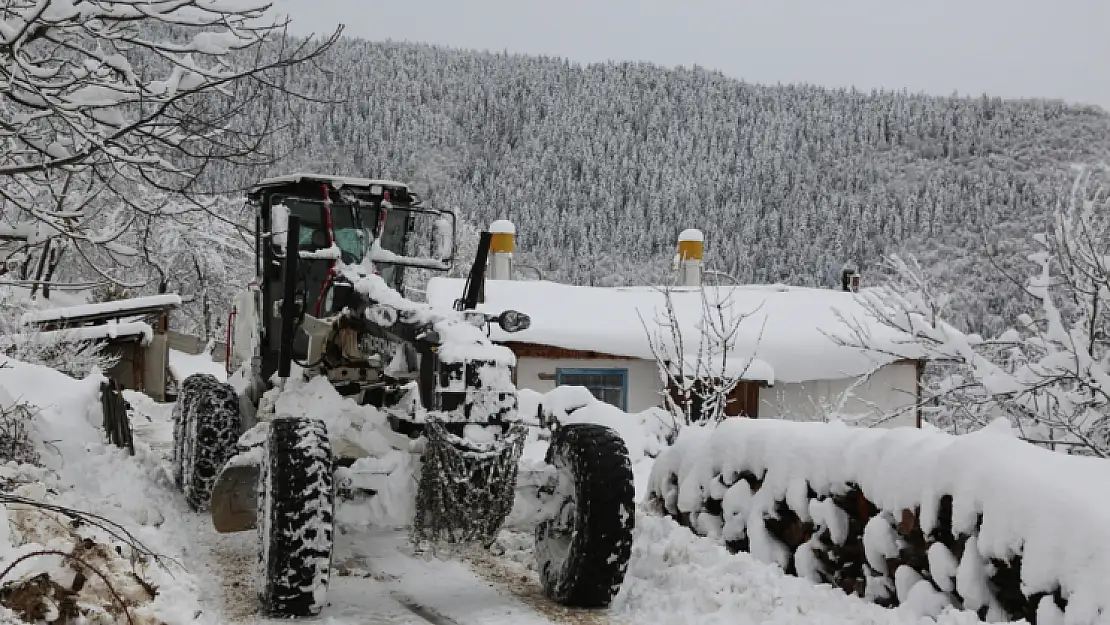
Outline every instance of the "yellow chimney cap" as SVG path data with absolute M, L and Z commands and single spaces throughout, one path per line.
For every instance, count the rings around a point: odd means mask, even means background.
M 512 254 L 515 250 L 515 226 L 511 221 L 500 219 L 491 223 L 489 227 L 489 231 L 491 235 L 490 253 L 497 254 Z
M 678 255 L 681 260 L 701 260 L 703 256 L 704 238 L 702 231 L 695 229 L 686 229 L 679 234 L 678 241 Z
M 681 232 L 678 237 L 678 241 L 704 242 L 704 236 L 701 230 L 697 229 L 686 229 Z
M 503 219 L 499 219 L 492 222 L 489 227 L 489 232 L 493 234 L 507 234 L 511 235 L 515 234 L 515 226 L 511 221 Z

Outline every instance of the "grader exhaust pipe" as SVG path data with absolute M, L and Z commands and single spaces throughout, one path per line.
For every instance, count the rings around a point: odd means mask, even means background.
M 278 375 L 283 385 L 291 374 L 292 353 L 296 327 L 296 297 L 297 275 L 299 260 L 299 247 L 300 233 L 299 216 L 289 214 L 286 241 L 286 256 L 283 271 L 284 284 L 281 312 L 281 334 L 279 350 Z

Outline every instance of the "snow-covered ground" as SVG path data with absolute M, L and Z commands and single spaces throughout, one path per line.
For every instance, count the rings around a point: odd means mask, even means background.
M 506 530 L 492 552 L 457 554 L 453 559 L 413 553 L 404 532 L 388 530 L 339 532 L 329 605 L 315 622 L 336 625 L 352 623 L 470 625 L 565 623 L 635 624 L 722 623 L 933 623 L 898 610 L 888 610 L 791 576 L 746 554 L 731 555 L 713 541 L 695 536 L 669 519 L 640 514 L 628 576 L 610 611 L 578 611 L 559 608 L 543 599 L 534 570 L 529 534 Z M 168 560 L 165 571 L 151 563 L 139 568 L 140 576 L 157 586 L 157 596 L 135 599 L 136 622 L 176 624 L 260 624 L 252 581 L 256 550 L 254 533 L 221 535 L 214 532 L 206 515 L 193 514 L 173 489 L 168 476 L 171 407 L 130 392 L 137 451 L 134 458 L 101 442 L 96 380 L 75 381 L 49 369 L 14 363 L 0 371 L 0 387 L 42 408 L 37 430 L 49 472 L 20 469 L 55 490 L 57 495 L 38 494 L 79 508 L 97 511 L 121 525 Z M 656 436 L 628 423 L 615 423 L 634 451 L 638 481 L 650 471 Z M 30 546 L 0 542 L 0 570 Z M 174 361 L 182 375 L 199 369 L 215 373 L 211 364 L 178 357 Z M 973 623 L 974 615 L 953 613 L 941 617 L 941 623 Z M 526 456 L 542 458 L 544 442 L 534 437 Z M 56 558 L 28 571 L 63 565 Z M 13 520 L 19 511 L 8 503 L 6 512 Z M 11 543 L 27 537 L 16 530 Z
M 214 376 L 221 381 L 226 380 L 227 376 L 224 364 L 214 361 L 207 353 L 203 353 L 195 355 L 171 349 L 169 353 L 169 366 L 177 380 L 181 381 L 193 373 L 206 373 Z
M 329 605 L 319 619 L 328 625 L 434 623 L 448 625 L 455 623 L 522 624 L 546 624 L 551 622 L 508 594 L 496 588 L 461 561 L 444 560 L 412 553 L 405 531 L 373 530 L 338 534 L 332 582 L 329 589 Z M 190 513 L 182 500 L 171 495 L 175 532 L 189 537 L 189 545 L 181 555 L 199 581 L 203 604 L 218 623 L 253 624 L 289 622 L 259 618 L 253 583 L 258 537 L 252 532 L 220 535 L 213 530 L 207 515 Z M 136 438 L 163 452 L 157 460 L 162 475 L 159 486 L 168 491 L 168 453 L 172 436 L 171 405 L 155 403 L 139 394 L 128 394 L 135 411 Z
M 89 563 L 108 572 L 109 583 L 132 604 L 136 623 L 218 623 L 206 618 L 198 577 L 190 573 L 183 555 L 189 548 L 193 536 L 181 527 L 180 504 L 164 480 L 160 457 L 139 443 L 135 457 L 104 443 L 100 425 L 99 379 L 74 380 L 48 368 L 2 359 L 5 365 L 0 368 L 0 401 L 5 409 L 18 401 L 27 401 L 38 409 L 32 436 L 40 448 L 43 467 L 4 465 L 4 479 L 26 483 L 14 493 L 26 498 L 104 515 L 165 559 L 165 568 L 122 547 L 117 558 L 113 553 L 122 543 L 87 525 L 74 527 L 63 517 L 8 502 L 5 507 L 12 532 L 9 541 L 0 541 L 4 565 L 21 555 L 44 549 L 77 555 L 98 554 Z M 72 580 L 76 572 L 60 555 L 50 555 L 26 560 L 7 575 L 6 584 L 47 570 L 55 580 Z M 120 614 L 104 583 L 86 570 L 80 571 L 90 579 L 76 599 L 89 609 Z M 124 587 L 134 587 L 140 578 L 157 590 L 155 597 Z M 34 523 L 17 523 L 18 517 L 27 520 L 38 517 Z M 82 542 L 89 537 L 97 544 L 91 548 Z

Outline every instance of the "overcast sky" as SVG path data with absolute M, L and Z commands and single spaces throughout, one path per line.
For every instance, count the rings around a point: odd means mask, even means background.
M 989 94 L 1010 97 L 1042 96 L 1100 105 L 1110 111 L 1110 0 L 668 0 L 322 0 L 273 0 L 277 11 L 291 15 L 298 34 L 328 31 L 344 22 L 346 34 L 373 39 L 434 43 L 463 48 L 554 55 L 578 61 L 639 60 L 670 66 L 696 64 L 756 83 L 806 82 L 830 86 L 882 87 L 940 94 Z

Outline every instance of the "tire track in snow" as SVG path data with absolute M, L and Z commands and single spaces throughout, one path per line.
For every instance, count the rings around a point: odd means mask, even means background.
M 415 615 L 423 619 L 432 625 L 460 625 L 457 621 L 425 606 L 417 602 L 411 597 L 398 591 L 392 591 L 390 595 Z
M 467 560 L 471 562 L 475 571 L 484 578 L 508 591 L 513 596 L 552 621 L 561 625 L 617 625 L 626 622 L 615 618 L 605 609 L 592 609 L 570 608 L 559 605 L 547 598 L 543 591 L 536 573 L 517 563 L 504 560 L 484 550 L 476 550 L 466 555 Z
M 244 549 L 243 538 L 253 538 L 253 533 L 249 536 L 235 535 L 221 535 L 210 530 L 213 535 L 209 544 L 210 552 L 214 560 L 221 582 L 224 614 L 231 622 L 250 622 L 257 618 L 258 601 L 253 582 L 253 574 L 257 556 L 256 549 Z

